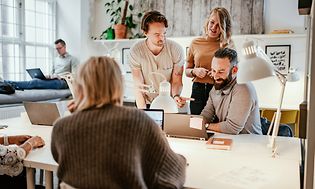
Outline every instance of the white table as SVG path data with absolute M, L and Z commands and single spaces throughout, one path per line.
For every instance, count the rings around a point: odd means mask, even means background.
M 281 137 L 277 138 L 278 150 L 278 155 L 275 159 L 271 157 L 271 149 L 267 148 L 268 140 L 268 136 L 248 135 L 235 135 L 216 134 L 215 137 L 225 137 L 234 139 L 231 151 L 206 149 L 205 141 L 201 141 L 184 139 L 168 138 L 171 148 L 176 152 L 185 156 L 189 164 L 187 168 L 185 186 L 196 188 L 231 188 L 235 189 L 250 188 L 277 188 L 296 189 L 300 187 L 299 167 L 301 160 L 300 142 L 298 138 L 287 138 Z M 15 118 L 13 119 L 1 120 L 1 124 L 6 124 L 10 126 L 6 129 L 0 130 L 0 133 L 5 133 L 9 135 L 23 134 L 38 135 L 45 139 L 46 146 L 40 149 L 36 149 L 29 154 L 24 161 L 24 164 L 27 169 L 28 188 L 34 188 L 34 168 L 44 169 L 46 178 L 46 188 L 52 188 L 52 172 L 57 170 L 58 165 L 52 157 L 50 147 L 52 126 L 33 126 L 24 118 Z

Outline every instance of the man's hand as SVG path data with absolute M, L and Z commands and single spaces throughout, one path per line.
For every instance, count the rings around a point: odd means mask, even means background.
M 198 68 L 194 68 L 193 70 L 193 73 L 199 78 L 204 78 L 209 72 L 210 71 L 204 68 L 200 68 L 202 67 Z
M 182 108 L 186 103 L 186 101 L 190 100 L 193 101 L 194 99 L 193 98 L 189 98 L 183 97 L 176 95 L 174 98 L 175 101 L 178 107 L 178 108 Z
M 72 114 L 75 110 L 76 111 L 77 108 L 74 100 L 72 100 L 68 103 L 67 107 L 68 109 Z
M 29 135 L 16 135 L 14 136 L 8 136 L 8 140 L 9 144 L 15 144 L 19 145 L 23 144 L 26 140 L 30 139 L 32 137 Z
M 53 74 L 54 75 L 50 75 L 50 79 L 62 79 L 59 75 Z

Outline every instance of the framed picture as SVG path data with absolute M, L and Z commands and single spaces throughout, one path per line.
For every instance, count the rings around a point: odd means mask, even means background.
M 289 70 L 290 66 L 290 65 L 291 45 L 266 45 L 265 47 L 265 51 L 267 55 L 270 59 L 272 63 L 278 71 L 282 74 L 287 74 Z
M 125 73 L 130 74 L 131 72 L 131 71 L 128 61 L 128 57 L 130 52 L 130 48 L 122 48 L 122 66 L 125 72 Z

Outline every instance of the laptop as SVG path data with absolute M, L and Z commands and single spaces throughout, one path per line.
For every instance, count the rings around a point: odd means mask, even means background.
M 47 79 L 43 73 L 40 69 L 41 68 L 34 68 L 30 69 L 26 69 L 26 70 L 33 80 L 35 78 L 39 79 L 44 80 L 45 80 Z
M 143 109 L 143 111 L 158 125 L 163 131 L 164 127 L 164 110 L 162 109 Z
M 24 106 L 30 121 L 33 125 L 41 125 L 52 126 L 53 124 L 62 114 L 60 114 L 60 107 L 58 107 L 57 103 L 41 102 L 23 102 L 23 104 Z
M 196 115 L 181 114 L 169 113 L 165 113 L 164 118 L 164 132 L 165 132 L 167 136 L 171 137 L 184 138 L 191 139 L 204 140 L 208 140 L 212 135 L 213 137 L 214 133 L 206 131 L 205 124 L 203 120 L 202 122 L 202 116 Z

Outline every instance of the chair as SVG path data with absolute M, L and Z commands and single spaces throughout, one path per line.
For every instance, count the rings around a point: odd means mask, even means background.
M 285 124 L 280 124 L 279 127 L 278 136 L 293 137 L 293 132 L 290 126 Z M 261 120 L 261 126 L 263 135 L 267 135 L 271 122 L 266 118 L 262 117 L 260 118 Z M 273 129 L 272 127 L 271 131 L 271 133 Z
M 299 137 L 299 111 L 297 110 L 282 110 L 281 112 L 281 116 L 280 123 L 285 124 L 293 124 L 294 126 L 294 135 L 297 137 Z M 266 118 L 270 121 L 271 121 L 273 117 L 276 110 L 266 109 L 262 109 L 261 112 L 261 117 L 265 117 Z

